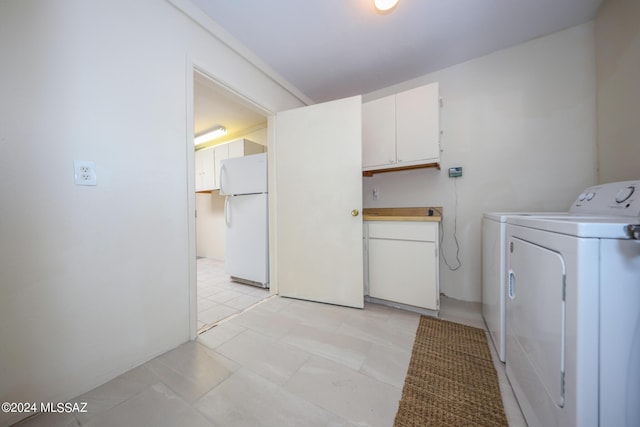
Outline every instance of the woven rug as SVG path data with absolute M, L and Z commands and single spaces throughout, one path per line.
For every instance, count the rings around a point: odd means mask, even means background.
M 414 343 L 412 355 L 395 420 L 394 427 L 423 426 L 447 427 L 452 426 L 508 426 L 503 406 L 497 377 L 484 330 L 429 317 L 421 316 Z

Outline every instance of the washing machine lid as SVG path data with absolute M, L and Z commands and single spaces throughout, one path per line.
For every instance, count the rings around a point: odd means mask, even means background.
M 564 234 L 577 237 L 588 238 L 632 239 L 626 227 L 631 224 L 638 224 L 632 218 L 605 216 L 574 216 L 568 215 L 564 217 L 547 218 L 543 217 L 510 217 L 507 223 L 516 225 L 555 233 Z
M 483 218 L 503 223 L 507 222 L 509 217 L 518 216 L 565 216 L 569 214 L 566 212 L 514 212 L 505 211 L 501 212 L 487 212 L 483 213 Z

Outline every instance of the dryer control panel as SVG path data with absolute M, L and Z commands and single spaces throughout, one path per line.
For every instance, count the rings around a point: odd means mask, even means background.
M 593 186 L 585 189 L 578 197 L 569 210 L 570 213 L 579 214 L 621 216 L 635 218 L 640 218 L 640 181 L 623 181 Z

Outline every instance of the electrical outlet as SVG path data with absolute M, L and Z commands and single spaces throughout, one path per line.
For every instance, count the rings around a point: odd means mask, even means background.
M 95 163 L 91 161 L 80 161 L 76 160 L 74 163 L 75 183 L 76 185 L 93 186 L 97 186 L 97 180 L 95 167 Z

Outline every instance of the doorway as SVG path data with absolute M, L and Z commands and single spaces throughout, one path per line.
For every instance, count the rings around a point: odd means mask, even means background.
M 192 337 L 209 329 L 219 322 L 245 310 L 269 296 L 269 290 L 233 281 L 225 272 L 225 236 L 226 232 L 225 219 L 225 196 L 221 196 L 218 188 L 213 184 L 204 188 L 197 185 L 193 202 L 196 215 L 194 223 L 195 240 L 195 293 L 196 330 Z M 220 126 L 225 127 L 227 134 L 219 138 L 201 143 L 193 148 L 201 155 L 194 154 L 194 162 L 203 158 L 205 153 L 212 161 L 213 174 L 220 174 L 215 169 L 220 167 L 220 158 L 226 146 L 230 147 L 242 139 L 244 145 L 251 145 L 253 151 L 266 151 L 268 135 L 267 114 L 245 99 L 222 85 L 199 68 L 193 66 L 193 135 L 198 136 Z M 191 170 L 199 171 L 198 165 L 194 165 Z
M 362 223 L 360 213 L 362 201 L 361 148 L 361 96 L 306 106 L 297 106 L 273 113 L 223 85 L 189 62 L 187 88 L 193 88 L 194 70 L 206 76 L 218 87 L 235 96 L 249 108 L 267 118 L 266 133 L 269 147 L 269 211 L 270 293 L 293 298 L 361 308 L 364 302 L 362 274 Z M 196 221 L 194 150 L 190 146 L 188 150 L 189 188 L 189 250 L 190 338 L 195 339 L 197 335 Z M 187 120 L 188 140 L 194 140 L 193 90 L 187 90 Z

